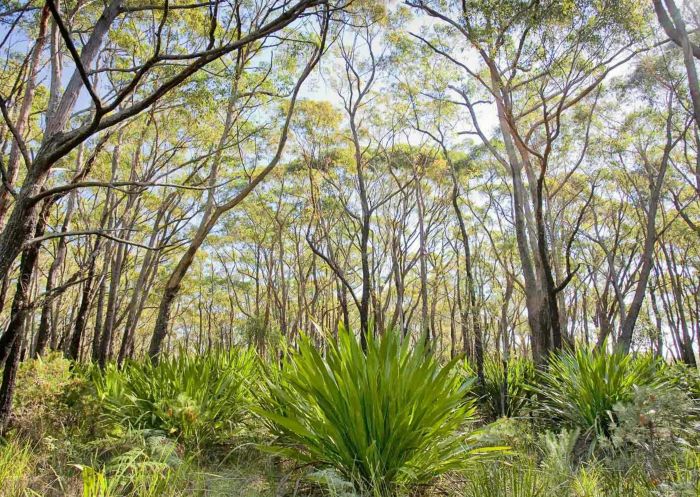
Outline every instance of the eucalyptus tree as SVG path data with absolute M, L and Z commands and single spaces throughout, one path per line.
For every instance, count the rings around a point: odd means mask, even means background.
M 132 119 L 195 80 L 200 72 L 229 54 L 236 54 L 273 36 L 278 41 L 286 36 L 284 30 L 300 24 L 309 16 L 328 17 L 329 7 L 325 1 L 307 0 L 291 3 L 273 1 L 254 4 L 242 4 L 216 1 L 200 4 L 170 3 L 142 5 L 120 0 L 85 7 L 48 0 L 43 8 L 38 9 L 30 3 L 9 12 L 11 23 L 1 48 L 8 61 L 29 60 L 30 71 L 3 72 L 0 108 L 4 123 L 3 135 L 15 150 L 11 172 L 1 167 L 3 228 L 0 234 L 0 273 L 9 278 L 14 260 L 22 251 L 29 250 L 17 281 L 24 286 L 31 278 L 33 253 L 43 241 L 45 219 L 51 200 L 71 190 L 97 186 L 110 187 L 110 181 L 93 181 L 86 177 L 66 183 L 54 179 L 52 173 L 83 144 L 90 145 L 97 136 L 97 143 L 109 130 Z M 3 407 L 0 422 L 4 426 L 8 413 L 14 379 L 14 368 L 8 367 L 4 371 L 0 402 Z M 33 98 L 38 68 L 48 65 L 48 89 L 46 99 Z M 27 108 L 40 124 L 39 131 L 27 129 Z M 92 228 L 82 235 L 110 238 L 103 228 Z M 5 332 L 6 342 L 16 344 L 16 333 Z M 25 47 L 25 55 L 16 55 L 16 46 Z M 152 184 L 127 181 L 133 186 L 144 187 Z M 65 232 L 60 236 L 72 236 L 76 233 Z M 18 351 L 17 345 L 9 350 Z M 48 55 L 44 49 L 48 42 Z
M 241 6 L 221 2 L 193 5 L 133 6 L 122 0 L 111 0 L 102 10 L 86 9 L 68 25 L 55 0 L 47 0 L 47 7 L 61 37 L 60 43 L 70 55 L 67 61 L 57 49 L 50 60 L 52 80 L 48 106 L 40 111 L 45 114 L 45 127 L 34 143 L 27 142 L 10 116 L 11 106 L 16 100 L 11 93 L 0 96 L 0 105 L 6 126 L 17 145 L 26 170 L 21 186 L 10 185 L 13 205 L 0 238 L 0 272 L 5 274 L 30 237 L 37 223 L 41 199 L 47 197 L 52 190 L 42 191 L 51 171 L 61 159 L 91 137 L 139 114 L 208 65 L 226 55 L 235 52 L 289 26 L 301 17 L 314 12 L 322 2 L 315 0 L 306 0 L 283 6 L 273 3 Z M 132 41 L 125 37 L 127 46 L 119 46 L 118 27 L 113 25 L 118 18 L 122 25 L 130 26 L 130 34 L 152 48 L 130 53 L 128 45 Z M 185 36 L 195 17 L 183 13 L 192 9 L 199 10 L 208 20 L 207 26 L 193 31 L 193 36 Z M 112 67 L 101 67 L 103 48 L 123 53 Z M 88 107 L 77 112 L 80 118 L 71 120 L 82 91 L 89 96 Z M 77 31 L 87 34 L 80 38 L 86 40 L 82 47 L 76 46 L 73 35 Z M 68 82 L 64 91 L 60 89 L 61 82 L 65 78 Z M 69 77 L 61 71 L 72 71 Z M 26 12 L 20 11 L 14 15 L 21 16 Z M 52 189 L 64 189 L 63 184 Z M 110 77 L 99 78 L 100 73 Z
M 447 86 L 471 121 L 472 129 L 502 166 L 510 172 L 517 245 L 524 282 L 533 353 L 537 361 L 543 360 L 549 350 L 560 348 L 567 337 L 562 332 L 558 294 L 564 290 L 574 276 L 575 267 L 557 279 L 553 268 L 552 235 L 547 224 L 548 176 L 557 165 L 558 148 L 569 115 L 582 108 L 593 108 L 597 89 L 613 70 L 626 64 L 647 47 L 639 44 L 638 26 L 646 26 L 643 9 L 635 2 L 588 2 L 572 4 L 555 0 L 544 2 L 517 1 L 496 3 L 476 1 L 458 2 L 434 2 L 418 0 L 406 4 L 436 21 L 423 33 L 414 35 L 428 50 L 452 63 L 461 74 L 460 78 Z M 497 144 L 489 134 L 478 106 L 483 103 L 480 94 L 495 110 L 502 145 Z M 584 157 L 589 143 L 585 140 L 579 146 L 578 154 Z
M 274 70 L 273 66 L 256 79 L 255 75 L 251 75 L 250 87 L 243 86 L 240 79 L 259 52 L 268 49 L 264 43 L 254 51 L 239 51 L 235 62 L 233 82 L 230 90 L 223 129 L 213 158 L 208 181 L 208 191 L 200 222 L 190 244 L 180 258 L 168 279 L 161 299 L 149 349 L 149 355 L 154 362 L 160 353 L 163 340 L 167 336 L 172 306 L 178 294 L 183 279 L 192 263 L 195 255 L 221 216 L 237 206 L 254 190 L 277 165 L 282 159 L 297 98 L 304 82 L 315 67 L 326 48 L 326 41 L 331 13 L 327 7 L 321 15 L 316 40 L 301 41 L 312 46 L 311 53 L 290 92 L 290 98 L 282 119 L 282 124 L 277 143 L 267 164 L 256 172 L 258 163 L 261 159 L 255 146 L 248 152 L 250 156 L 241 155 L 231 159 L 244 165 L 243 175 L 247 178 L 244 184 L 226 198 L 217 198 L 219 173 L 219 169 L 222 165 L 222 153 L 232 137 L 237 140 L 238 150 L 245 150 L 247 130 L 243 129 L 239 120 L 245 113 L 250 100 L 261 94 L 270 94 L 264 89 L 269 73 Z M 253 167 L 252 173 L 245 170 L 246 163 Z M 278 44 L 276 37 L 271 37 L 269 43 Z M 269 143 L 274 139 L 267 138 Z
M 381 189 L 382 170 L 381 149 L 393 137 L 395 130 L 380 119 L 378 111 L 382 104 L 379 92 L 387 60 L 386 55 L 387 45 L 382 43 L 382 29 L 389 25 L 390 19 L 387 12 L 382 6 L 371 4 L 362 4 L 353 12 L 350 21 L 339 37 L 337 48 L 337 66 L 333 67 L 335 75 L 332 83 L 340 101 L 346 121 L 346 132 L 343 137 L 348 145 L 350 160 L 347 168 L 351 176 L 338 183 L 333 182 L 331 175 L 324 175 L 324 181 L 327 187 L 331 187 L 343 204 L 344 221 L 349 223 L 350 232 L 356 233 L 358 254 L 360 260 L 359 293 L 350 276 L 340 267 L 331 247 L 324 249 L 319 246 L 315 230 L 307 232 L 307 240 L 312 249 L 335 273 L 356 305 L 359 315 L 361 345 L 366 348 L 367 336 L 371 329 L 373 290 L 373 255 L 371 235 L 373 220 L 378 209 L 394 195 Z M 311 200 L 318 206 L 320 199 L 316 198 Z M 351 180 L 353 189 L 346 189 Z
M 680 6 L 673 0 L 652 0 L 657 18 L 664 31 L 671 41 L 681 48 L 687 76 L 688 87 L 694 116 L 696 123 L 700 123 L 700 82 L 696 65 L 696 60 L 700 60 L 700 42 L 690 36 L 692 31 L 697 32 L 700 20 L 697 7 L 693 7 L 693 2 L 687 2 Z M 695 26 L 689 25 L 683 14 L 683 6 L 694 18 Z

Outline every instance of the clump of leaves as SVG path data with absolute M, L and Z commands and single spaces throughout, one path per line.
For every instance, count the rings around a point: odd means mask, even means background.
M 96 406 L 90 391 L 90 382 L 81 374 L 72 368 L 72 363 L 59 353 L 51 353 L 46 356 L 22 362 L 17 377 L 17 390 L 13 403 L 13 425 L 17 427 L 21 433 L 35 441 L 39 441 L 49 433 L 70 432 L 74 435 L 78 432 L 92 431 L 91 427 L 85 425 L 95 412 Z
M 491 423 L 485 425 L 475 432 L 473 437 L 477 440 L 480 445 L 489 446 L 499 446 L 508 447 L 511 453 L 525 455 L 534 455 L 536 451 L 532 450 L 537 447 L 537 439 L 531 423 L 526 418 L 502 417 Z
M 171 358 L 163 358 L 156 366 L 149 361 L 128 363 L 121 370 L 111 364 L 103 371 L 93 370 L 93 381 L 106 418 L 128 428 L 159 430 L 189 445 L 201 447 L 225 441 L 232 436 L 245 418 L 250 398 L 249 385 L 254 382 L 257 369 L 255 353 L 249 350 L 234 349 L 199 355 L 180 354 Z
M 479 411 L 489 420 L 494 420 L 500 417 L 514 417 L 523 413 L 533 393 L 527 387 L 535 381 L 535 367 L 533 362 L 527 358 L 517 357 L 504 361 L 494 357 L 487 357 L 484 362 L 484 383 L 473 390 L 478 397 Z M 471 366 L 466 365 L 467 374 L 472 376 L 476 374 Z
M 692 401 L 683 390 L 667 385 L 656 387 L 643 386 L 635 388 L 634 395 L 630 402 L 615 404 L 614 409 L 614 422 L 611 426 L 611 437 L 602 440 L 602 445 L 612 451 L 622 462 L 630 461 L 636 464 L 643 464 L 647 472 L 656 473 L 663 470 L 683 449 L 695 446 L 697 434 L 691 426 L 691 420 L 697 417 L 697 410 Z
M 297 460 L 333 468 L 354 485 L 357 491 L 383 496 L 394 495 L 398 488 L 428 483 L 440 474 L 463 466 L 470 456 L 478 453 L 467 448 L 464 427 L 474 416 L 473 402 L 469 401 L 466 394 L 470 386 L 455 370 L 456 359 L 443 367 L 420 343 L 415 347 L 395 333 L 388 332 L 379 338 L 369 338 L 365 352 L 352 332 L 340 328 L 337 342 L 329 343 L 324 358 L 308 338 L 302 339 L 298 351 L 289 355 L 282 369 L 276 373 L 277 381 L 268 381 L 269 407 L 258 412 L 270 422 L 278 437 L 277 450 Z
M 662 495 L 668 497 L 668 494 L 657 494 L 655 485 L 640 468 L 635 466 L 626 471 L 613 470 L 600 463 L 595 463 L 582 466 L 570 482 L 571 494 L 576 497 L 656 497 Z
M 574 459 L 576 444 L 579 438 L 579 428 L 570 430 L 564 429 L 558 433 L 548 431 L 541 435 L 540 440 L 540 449 L 542 453 L 541 467 L 549 474 L 551 480 L 560 483 L 571 477 L 575 468 Z
M 155 431 L 127 431 L 124 436 L 109 440 L 99 440 L 94 443 L 102 449 L 109 448 L 108 452 L 101 456 L 107 456 L 107 462 L 94 461 L 89 465 L 76 465 L 81 477 L 84 497 L 109 497 L 113 496 L 138 497 L 176 497 L 193 494 L 194 486 L 199 484 L 199 474 L 190 470 L 189 464 L 181 459 L 177 453 L 177 447 L 172 441 Z
M 548 497 L 552 495 L 553 490 L 545 473 L 538 469 L 532 460 L 525 459 L 519 459 L 514 463 L 505 461 L 487 464 L 477 464 L 472 467 L 465 484 L 464 493 L 465 497 Z
M 594 350 L 579 347 L 575 352 L 566 351 L 550 357 L 548 368 L 540 372 L 538 385 L 531 388 L 540 395 L 541 405 L 539 411 L 543 419 L 558 421 L 571 428 L 579 428 L 583 435 L 609 437 L 611 425 L 614 421 L 614 407 L 621 403 L 628 403 L 634 398 L 636 386 L 660 385 L 659 365 L 657 361 L 649 356 L 636 357 L 617 351 L 610 353 L 603 348 Z

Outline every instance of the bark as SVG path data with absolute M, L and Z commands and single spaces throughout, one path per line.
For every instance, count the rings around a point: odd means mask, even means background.
M 44 6 L 40 15 L 38 36 L 31 54 L 25 92 L 15 125 L 17 133 L 22 136 L 26 130 L 37 84 L 36 80 L 40 65 L 40 57 L 46 41 L 46 30 L 48 22 L 49 12 L 48 7 Z M 13 140 L 11 146 L 6 169 L 7 175 L 6 182 L 11 188 L 18 178 L 20 158 L 20 148 L 17 140 Z M 4 226 L 5 218 L 11 203 L 11 195 L 4 182 L 0 182 L 0 231 Z M 25 164 L 28 168 L 30 164 Z
M 419 242 L 418 250 L 419 250 L 420 285 L 421 305 L 421 336 L 428 348 L 430 345 L 430 325 L 428 313 L 429 304 L 428 291 L 428 277 L 426 236 L 425 229 L 425 210 L 424 199 L 419 174 L 414 171 L 415 190 L 418 220 Z
M 684 61 L 688 78 L 688 82 L 695 121 L 700 127 L 700 84 L 694 58 L 700 59 L 700 47 L 692 43 L 689 38 L 685 23 L 680 10 L 674 0 L 657 0 L 653 0 L 654 8 L 656 12 L 659 22 L 670 39 L 674 41 L 683 51 Z M 663 4 L 665 1 L 667 9 Z
M 86 278 L 83 284 L 82 288 L 80 305 L 75 318 L 75 322 L 66 353 L 66 358 L 76 361 L 80 360 L 80 354 L 82 341 L 86 326 L 91 302 L 94 294 L 93 287 L 95 280 L 96 261 L 101 249 L 101 240 L 98 236 L 95 241 L 91 252 L 88 257 Z
M 4 364 L 2 382 L 0 386 L 0 434 L 4 434 L 7 428 L 11 413 L 12 403 L 16 381 L 16 376 L 20 360 L 20 351 L 23 339 L 22 332 L 29 303 L 29 288 L 38 257 L 40 245 L 37 243 L 26 249 L 22 254 L 19 273 L 8 326 L 0 341 L 0 364 Z M 36 226 L 36 236 L 42 236 L 46 225 L 45 220 L 49 210 L 44 210 Z
M 46 278 L 45 292 L 46 296 L 42 306 L 41 316 L 37 333 L 34 356 L 42 356 L 51 337 L 55 335 L 54 322 L 55 296 L 53 293 L 57 275 L 64 263 L 67 250 L 67 237 L 59 237 L 57 246 L 54 258 L 51 264 L 48 272 Z M 66 234 L 71 219 L 76 201 L 76 193 L 74 190 L 70 195 L 67 203 L 64 221 L 61 227 L 61 232 Z
M 465 323 L 467 322 L 471 313 L 471 323 L 474 336 L 474 357 L 477 369 L 477 376 L 479 383 L 483 386 L 485 381 L 484 372 L 484 354 L 483 339 L 474 283 L 471 253 L 471 249 L 464 219 L 459 203 L 459 185 L 454 167 L 450 161 L 450 174 L 452 182 L 452 194 L 451 198 L 454 211 L 457 218 L 464 252 L 466 284 L 467 304 L 465 307 L 465 312 L 462 318 Z

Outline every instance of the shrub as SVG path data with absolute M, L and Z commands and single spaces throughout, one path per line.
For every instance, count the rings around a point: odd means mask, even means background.
M 58 353 L 52 353 L 44 357 L 21 362 L 17 377 L 17 390 L 13 402 L 13 424 L 24 434 L 38 442 L 48 433 L 69 432 L 74 436 L 78 430 L 85 428 L 86 421 L 92 418 L 95 412 L 94 398 L 90 391 L 90 383 L 80 374 L 76 374 L 71 368 L 71 362 Z
M 128 431 L 120 439 L 95 441 L 96 445 L 111 447 L 109 453 L 116 449 L 117 454 L 112 454 L 105 464 L 95 461 L 89 465 L 76 465 L 80 472 L 84 497 L 172 497 L 197 494 L 193 492 L 200 483 L 198 474 L 191 471 L 189 465 L 180 459 L 175 444 L 156 432 L 144 431 Z
M 700 451 L 696 449 L 686 450 L 681 454 L 675 458 L 668 476 L 665 481 L 660 483 L 658 491 L 658 496 L 671 497 L 695 497 L 700 495 Z
M 474 390 L 478 397 L 478 402 L 480 410 L 487 419 L 494 420 L 500 417 L 514 417 L 522 414 L 529 401 L 532 394 L 528 389 L 528 385 L 533 383 L 535 376 L 535 368 L 533 362 L 526 358 L 512 358 L 505 363 L 493 356 L 484 360 L 484 384 Z M 473 368 L 467 366 L 468 375 L 475 376 Z
M 558 433 L 546 432 L 540 436 L 540 444 L 542 455 L 542 460 L 541 464 L 542 468 L 548 472 L 552 478 L 560 482 L 570 477 L 574 470 L 574 452 L 577 441 L 579 437 L 579 429 L 569 430 L 565 429 Z
M 572 497 L 661 497 L 659 496 L 670 497 L 665 494 L 657 494 L 654 490 L 654 485 L 638 467 L 633 467 L 625 472 L 609 469 L 597 463 L 582 467 L 570 483 Z
M 665 385 L 661 387 L 636 387 L 632 399 L 627 403 L 619 403 L 614 406 L 614 421 L 611 427 L 611 437 L 603 440 L 603 445 L 609 447 L 615 455 L 619 455 L 623 461 L 628 460 L 636 464 L 644 463 L 646 470 L 655 472 L 661 470 L 685 448 L 694 446 L 696 434 L 692 428 L 690 420 L 698 414 L 687 394 L 677 388 Z
M 644 356 L 636 358 L 620 352 L 609 353 L 604 350 L 593 350 L 580 348 L 573 352 L 565 352 L 551 356 L 547 370 L 540 372 L 538 385 L 531 387 L 534 392 L 539 392 L 541 401 L 540 412 L 544 419 L 559 421 L 568 427 L 581 429 L 582 435 L 610 437 L 610 426 L 614 419 L 614 405 L 631 401 L 634 396 L 636 386 L 660 384 L 659 365 L 652 357 Z
M 696 368 L 680 362 L 678 362 L 664 368 L 665 380 L 669 383 L 677 387 L 683 391 L 696 403 L 700 403 L 700 371 Z
M 365 353 L 351 331 L 340 329 L 337 343 L 328 343 L 326 358 L 322 357 L 307 337 L 301 340 L 299 351 L 288 356 L 280 375 L 280 382 L 269 381 L 270 409 L 258 411 L 270 421 L 278 438 L 277 449 L 297 460 L 333 468 L 354 484 L 357 490 L 383 496 L 392 495 L 401 487 L 428 483 L 435 477 L 449 470 L 463 466 L 468 456 L 476 452 L 466 449 L 463 427 L 474 415 L 473 404 L 465 398 L 469 385 L 463 382 L 455 371 L 456 360 L 441 368 L 435 358 L 420 345 L 414 347 L 394 333 L 388 332 L 378 339 L 370 338 Z
M 256 374 L 256 360 L 254 352 L 247 350 L 233 350 L 228 352 L 215 352 L 204 355 L 193 355 L 181 354 L 172 358 L 164 358 L 156 366 L 149 362 L 129 363 L 121 370 L 110 364 L 103 373 L 95 369 L 93 380 L 106 417 L 129 428 L 161 430 L 189 445 L 201 447 L 223 441 L 232 435 L 245 417 L 249 400 L 249 387 Z
M 486 446 L 501 446 L 508 447 L 511 453 L 525 455 L 537 455 L 533 449 L 537 446 L 537 440 L 534 433 L 532 424 L 524 418 L 514 418 L 502 417 L 491 423 L 485 425 L 473 434 L 473 438 L 481 445 Z

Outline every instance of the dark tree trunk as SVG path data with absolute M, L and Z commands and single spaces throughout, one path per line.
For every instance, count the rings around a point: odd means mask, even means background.
M 20 265 L 20 270 L 11 311 L 10 322 L 2 338 L 2 344 L 0 348 L 0 364 L 4 364 L 2 383 L 0 387 L 0 433 L 5 433 L 11 413 L 12 403 L 16 380 L 16 374 L 19 366 L 22 341 L 21 335 L 29 302 L 29 289 L 38 256 L 40 244 L 36 243 L 27 248 L 22 254 Z M 45 219 L 48 211 L 44 210 L 37 224 L 36 237 L 42 236 L 45 228 Z

